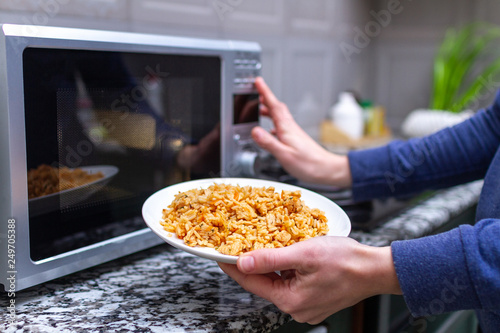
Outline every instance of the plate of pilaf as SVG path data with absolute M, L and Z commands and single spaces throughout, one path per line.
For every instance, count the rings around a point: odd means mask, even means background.
M 246 252 L 263 248 L 280 248 L 315 237 L 328 236 L 348 236 L 351 229 L 351 223 L 345 212 L 333 201 L 315 192 L 297 186 L 273 181 L 245 178 L 211 178 L 184 182 L 167 187 L 152 194 L 143 204 L 142 213 L 145 222 L 150 229 L 170 245 L 195 255 L 220 262 L 235 264 L 239 255 Z
M 28 180 L 28 190 L 29 208 L 30 216 L 35 216 L 73 206 L 85 200 L 93 194 L 105 187 L 108 183 L 120 170 L 115 166 L 107 165 L 83 166 L 76 168 L 70 168 L 62 166 L 56 167 L 43 164 L 36 168 L 28 170 L 27 178 Z

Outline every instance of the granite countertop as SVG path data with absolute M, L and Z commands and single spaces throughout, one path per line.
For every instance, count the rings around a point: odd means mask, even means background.
M 468 209 L 474 206 L 477 202 L 484 182 L 481 180 L 457 186 L 437 192 L 430 197 L 388 219 L 386 222 L 379 227 L 369 232 L 353 231 L 349 236 L 365 244 L 375 246 L 383 246 L 390 245 L 391 241 L 417 238 L 431 234 L 445 224 L 451 219 Z
M 134 332 L 270 332 L 290 321 L 291 317 L 283 313 L 272 304 L 245 291 L 221 271 L 215 262 L 185 253 L 165 244 L 157 247 L 18 292 L 16 296 L 16 325 L 7 326 L 7 299 L 4 295 L 0 300 L 0 329 L 6 332 L 103 332 L 107 331 Z M 395 216 L 389 218 L 387 222 L 371 232 L 353 231 L 350 236 L 365 244 L 379 246 L 388 245 L 393 240 L 419 237 L 430 233 L 477 202 L 483 182 L 478 181 L 439 192 L 427 199 Z
M 290 320 L 289 316 L 282 313 L 272 304 L 245 291 L 223 273 L 215 262 L 197 257 L 173 248 L 166 244 L 142 252 L 18 292 L 16 296 L 17 327 L 8 327 L 7 332 L 25 331 L 36 332 L 102 332 L 106 331 L 141 332 L 255 332 L 257 327 L 261 330 L 270 331 Z M 7 307 L 2 304 L 2 312 Z

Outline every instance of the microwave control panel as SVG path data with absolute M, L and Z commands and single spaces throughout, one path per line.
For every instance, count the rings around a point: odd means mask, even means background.
M 250 52 L 237 52 L 235 58 L 233 62 L 235 71 L 235 76 L 233 80 L 233 86 L 235 91 L 246 90 L 254 90 L 253 86 L 256 77 L 260 75 L 261 64 L 260 57 L 260 53 Z
M 261 75 L 261 68 L 260 53 L 254 52 L 236 52 L 233 63 L 234 67 L 233 92 L 233 116 L 232 137 L 233 155 L 235 159 L 230 167 L 227 171 L 229 176 L 255 177 L 255 164 L 261 152 L 260 148 L 256 145 L 251 137 L 251 129 L 259 124 L 259 95 L 254 86 L 255 78 Z

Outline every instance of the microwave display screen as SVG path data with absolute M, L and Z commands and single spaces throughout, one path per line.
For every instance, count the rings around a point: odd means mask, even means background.
M 235 94 L 233 97 L 233 124 L 240 124 L 245 123 L 258 122 L 259 120 L 259 94 Z
M 30 253 L 32 260 L 38 261 L 145 228 L 141 215 L 142 203 L 153 193 L 162 188 L 182 181 L 220 175 L 221 58 L 214 56 L 205 56 L 31 48 L 27 48 L 23 54 L 27 167 L 29 209 Z

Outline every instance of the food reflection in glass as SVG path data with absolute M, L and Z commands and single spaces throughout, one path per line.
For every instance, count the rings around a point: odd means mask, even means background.
M 104 178 L 104 174 L 100 171 L 92 174 L 79 168 L 74 169 L 70 169 L 66 167 L 54 167 L 44 164 L 43 164 L 35 169 L 30 169 L 28 172 L 28 197 L 31 199 L 78 187 L 95 181 Z

